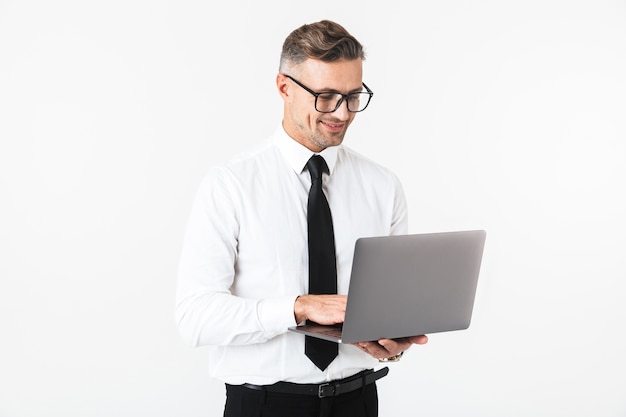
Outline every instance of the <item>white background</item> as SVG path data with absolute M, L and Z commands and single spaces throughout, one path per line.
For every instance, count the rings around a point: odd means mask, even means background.
M 472 326 L 466 331 L 432 335 L 428 346 L 414 347 L 380 384 L 381 416 L 626 416 L 626 307 L 626 201 L 626 1 L 320 1 L 305 3 L 278 0 L 217 2 L 181 0 L 45 1 L 0 1 L 0 417 L 173 416 L 220 416 L 224 401 L 223 385 L 207 377 L 205 349 L 184 346 L 173 323 L 176 271 L 183 230 L 195 188 L 208 168 L 266 137 L 280 122 L 283 108 L 274 84 L 283 38 L 299 25 L 330 17 L 346 26 L 368 49 L 364 80 L 376 92 L 370 108 L 355 119 L 345 143 L 395 170 L 403 182 L 410 205 L 410 232 L 484 228 L 488 234 Z

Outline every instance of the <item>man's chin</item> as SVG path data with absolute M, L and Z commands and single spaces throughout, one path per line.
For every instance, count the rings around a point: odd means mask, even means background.
M 338 146 L 342 144 L 345 134 L 343 131 L 337 134 L 325 135 L 324 135 L 320 141 L 318 143 L 322 145 L 325 148 L 329 147 Z

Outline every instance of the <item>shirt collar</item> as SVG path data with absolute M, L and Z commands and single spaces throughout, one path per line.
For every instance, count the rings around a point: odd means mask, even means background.
M 273 141 L 291 168 L 298 174 L 302 173 L 308 161 L 315 153 L 299 143 L 288 135 L 281 125 L 274 134 Z M 338 146 L 333 146 L 325 149 L 319 153 L 325 160 L 329 170 L 329 174 L 332 174 L 334 168 L 336 163 L 338 150 Z

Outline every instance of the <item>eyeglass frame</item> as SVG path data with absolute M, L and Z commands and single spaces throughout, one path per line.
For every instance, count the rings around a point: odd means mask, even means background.
M 315 97 L 315 102 L 314 104 L 315 110 L 321 113 L 332 113 L 336 111 L 341 105 L 345 100 L 347 110 L 352 113 L 356 113 L 361 112 L 367 108 L 374 94 L 372 90 L 363 82 L 362 83 L 363 87 L 368 91 L 364 92 L 352 93 L 344 94 L 336 91 L 316 92 L 314 91 L 297 80 L 291 76 L 287 74 L 282 74 L 291 80 Z M 321 111 L 317 109 L 317 101 L 319 96 L 325 94 L 333 94 L 340 95 L 342 99 L 339 99 L 335 108 L 331 111 Z M 350 110 L 348 106 L 348 102 L 346 99 L 350 96 L 354 94 L 362 94 L 366 92 L 369 96 L 368 101 L 363 109 L 355 111 Z

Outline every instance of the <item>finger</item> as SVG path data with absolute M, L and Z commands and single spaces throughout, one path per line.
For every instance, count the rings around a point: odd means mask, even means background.
M 428 341 L 428 336 L 424 335 L 420 335 L 418 336 L 414 336 L 410 338 L 409 339 L 410 342 L 414 344 L 417 344 L 422 345 L 427 343 Z
M 376 342 L 368 342 L 364 344 L 365 351 L 372 356 L 378 359 L 380 358 L 384 358 L 394 355 L 385 347 Z
M 407 338 L 402 338 L 398 339 L 383 339 L 379 341 L 379 344 L 385 348 L 389 352 L 391 356 L 398 354 L 406 350 L 411 346 L 411 341 Z
M 364 343 L 359 343 L 355 344 L 359 349 L 368 354 L 371 354 L 369 350 L 368 345 L 367 343 L 363 342 Z
M 377 344 L 382 347 L 387 351 L 390 352 L 396 350 L 398 347 L 398 343 L 395 341 L 391 339 L 380 339 Z

